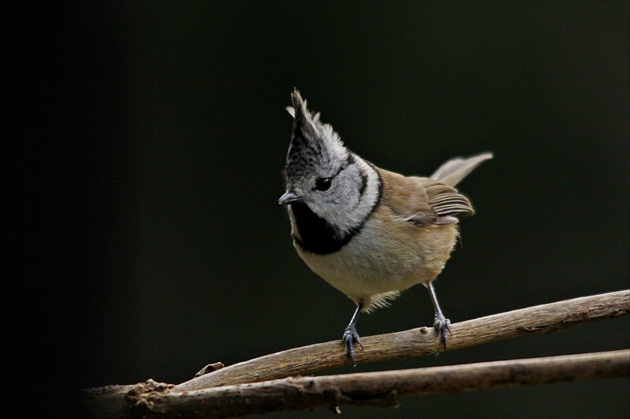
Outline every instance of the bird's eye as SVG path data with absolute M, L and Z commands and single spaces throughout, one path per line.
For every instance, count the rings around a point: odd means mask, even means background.
M 315 185 L 317 190 L 321 191 L 325 191 L 329 189 L 331 186 L 332 182 L 332 178 L 318 178 Z

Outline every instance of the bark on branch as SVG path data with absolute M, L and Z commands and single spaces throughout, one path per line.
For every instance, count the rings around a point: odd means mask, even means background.
M 130 413 L 149 410 L 157 413 L 161 405 L 170 404 L 169 412 L 188 412 L 188 406 L 197 403 L 190 396 L 200 394 L 197 390 L 214 395 L 209 389 L 217 386 L 218 404 L 230 405 L 229 415 L 248 414 L 243 409 L 254 402 L 242 398 L 245 390 L 258 387 L 250 385 L 233 387 L 238 384 L 251 383 L 301 375 L 349 364 L 343 345 L 336 341 L 287 350 L 223 368 L 177 385 L 156 383 L 151 381 L 133 386 L 111 386 L 88 390 L 86 400 L 91 413 L 100 417 L 121 417 L 126 410 Z M 531 307 L 453 324 L 448 351 L 532 333 L 560 330 L 579 323 L 630 314 L 630 289 Z M 405 331 L 362 338 L 364 349 L 356 352 L 355 357 L 358 364 L 414 357 L 436 353 L 443 350 L 431 327 L 422 327 Z M 611 369 L 597 364 L 594 375 L 579 376 L 586 366 L 574 367 L 584 362 L 599 358 L 577 358 L 567 363 L 567 370 L 555 372 L 556 378 L 536 378 L 530 383 L 561 381 L 594 378 L 599 376 L 628 375 L 630 352 L 607 354 L 606 366 L 618 362 L 626 366 Z M 262 405 L 269 403 L 282 406 L 282 410 L 292 408 L 287 398 L 291 388 L 302 388 L 318 381 L 310 381 L 294 386 L 297 380 L 317 380 L 313 378 L 299 378 L 259 384 L 264 391 L 257 393 Z M 350 383 L 345 394 L 328 389 L 321 393 L 335 400 L 326 404 L 332 407 L 355 399 L 346 397 L 355 391 Z M 388 400 L 386 394 L 394 396 L 402 394 L 398 384 L 388 387 L 382 384 L 382 389 L 390 388 L 377 400 Z M 348 380 L 357 374 L 325 377 L 338 385 L 337 380 Z M 491 368 L 505 368 L 525 361 L 505 361 Z M 518 380 L 519 375 L 512 372 L 512 381 L 500 385 L 515 385 L 525 383 Z M 463 373 L 474 364 L 439 368 L 449 368 Z M 408 374 L 404 370 L 378 374 Z M 419 384 L 424 392 L 448 391 L 437 389 L 429 390 Z M 233 390 L 242 395 L 229 398 L 228 393 Z M 472 390 L 472 387 L 461 387 L 450 391 Z M 403 394 L 423 394 L 416 389 Z M 358 374 L 365 376 L 362 380 L 375 380 L 366 374 Z M 373 385 L 381 387 L 381 378 Z M 337 401 L 339 394 L 346 395 Z M 477 388 L 489 388 L 481 384 Z M 420 376 L 428 373 L 416 372 Z M 549 362 L 557 363 L 558 359 Z

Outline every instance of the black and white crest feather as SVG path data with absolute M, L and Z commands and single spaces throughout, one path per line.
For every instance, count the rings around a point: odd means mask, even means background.
M 316 166 L 322 174 L 327 173 L 332 176 L 340 170 L 348 157 L 349 151 L 345 148 L 338 135 L 329 124 L 321 124 L 319 113 L 313 115 L 306 107 L 307 103 L 302 97 L 296 89 L 292 94 L 293 108 L 289 108 L 289 112 L 294 116 L 293 132 L 286 163 L 286 176 L 293 179 L 310 175 Z

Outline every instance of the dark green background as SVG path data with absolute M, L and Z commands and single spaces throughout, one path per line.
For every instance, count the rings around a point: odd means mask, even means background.
M 17 214 L 34 214 L 27 222 L 8 217 L 6 254 L 15 270 L 3 279 L 3 313 L 8 360 L 5 377 L 71 406 L 78 387 L 139 382 L 148 378 L 177 383 L 188 379 L 207 362 L 230 364 L 280 350 L 340 338 L 354 308 L 350 300 L 310 272 L 291 247 L 288 217 L 276 201 L 283 191 L 282 168 L 290 137 L 291 118 L 284 109 L 294 85 L 356 153 L 384 168 L 407 174 L 428 175 L 448 158 L 491 150 L 496 154 L 460 185 L 478 209 L 476 216 L 461 223 L 462 241 L 436 284 L 442 307 L 453 322 L 554 301 L 629 288 L 629 6 L 628 2 L 125 2 L 40 5 L 16 4 L 5 20 L 3 44 L 11 49 L 1 81 L 11 102 L 4 131 L 10 147 L 4 167 L 18 193 L 3 205 Z M 404 399 L 397 410 L 341 408 L 345 417 L 628 417 L 630 401 L 629 381 L 620 379 Z M 622 317 L 554 334 L 538 335 L 402 362 L 357 367 L 357 371 L 429 366 L 629 348 L 630 322 Z M 409 290 L 389 308 L 361 318 L 358 330 L 364 336 L 432 324 L 432 309 L 426 291 L 420 287 Z M 17 413 L 37 406 L 25 399 Z M 331 417 L 323 409 L 310 416 Z M 276 415 L 297 418 L 302 412 Z

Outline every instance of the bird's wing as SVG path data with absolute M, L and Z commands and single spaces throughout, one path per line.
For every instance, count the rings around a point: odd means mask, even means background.
M 474 211 L 468 199 L 462 195 L 454 188 L 429 178 L 413 177 L 406 177 L 399 174 L 380 169 L 383 185 L 383 197 L 381 202 L 388 206 L 391 211 L 395 216 L 418 226 L 448 224 L 453 224 L 458 222 L 456 215 L 472 215 Z
M 436 212 L 441 217 L 453 217 L 459 215 L 474 215 L 474 210 L 470 202 L 467 197 L 461 194 L 454 188 L 443 183 L 427 178 L 417 178 L 422 184 L 426 192 L 429 199 L 429 204 Z

